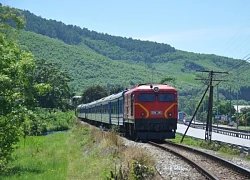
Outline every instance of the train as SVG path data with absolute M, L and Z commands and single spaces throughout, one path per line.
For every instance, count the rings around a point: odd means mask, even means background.
M 176 128 L 177 130 L 178 108 L 178 101 L 177 90 L 172 86 L 165 84 L 138 84 L 129 89 L 124 90 L 121 92 L 107 96 L 90 103 L 78 105 L 75 112 L 76 116 L 81 120 L 97 126 L 110 128 L 112 126 L 117 126 L 121 133 L 128 137 L 140 140 L 158 140 L 171 139 L 175 138 Z

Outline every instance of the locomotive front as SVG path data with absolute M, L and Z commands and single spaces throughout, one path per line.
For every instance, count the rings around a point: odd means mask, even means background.
M 143 85 L 139 85 L 133 88 L 127 92 L 125 94 L 124 113 L 124 117 L 126 129 L 130 136 L 133 136 L 139 139 L 146 140 L 162 140 L 168 138 L 175 138 L 175 133 L 177 128 L 178 106 L 177 97 L 177 93 L 176 89 L 168 85 L 164 84 L 145 84 Z

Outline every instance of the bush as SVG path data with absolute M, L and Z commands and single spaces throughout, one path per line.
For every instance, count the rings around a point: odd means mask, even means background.
M 239 155 L 240 153 L 240 149 L 232 147 L 227 144 L 223 143 L 220 147 L 219 151 L 225 153 L 233 155 Z
M 114 158 L 115 163 L 114 168 L 105 175 L 106 179 L 113 180 L 123 180 L 130 179 L 134 180 L 147 179 L 151 179 L 156 173 L 154 168 L 155 160 L 150 157 L 147 152 L 140 148 L 124 146 L 123 139 L 119 137 L 117 133 L 118 131 L 117 127 L 113 127 L 107 132 L 95 127 L 91 127 L 90 136 L 91 134 L 91 141 L 102 146 L 102 152 L 106 155 L 110 153 L 112 154 L 111 158 Z
M 144 159 L 139 160 L 141 161 L 133 160 L 132 161 L 130 169 L 130 176 L 131 178 L 137 180 L 150 179 L 155 175 L 155 171 L 152 167 L 145 165 L 147 164 L 147 160 L 146 158 Z
M 55 109 L 47 109 L 37 108 L 35 112 L 36 115 L 32 118 L 31 129 L 30 135 L 39 135 L 52 131 L 60 131 L 67 130 L 71 128 L 75 120 L 75 119 L 73 111 L 63 112 L 59 111 Z
M 140 148 L 134 147 L 124 147 L 120 153 L 124 156 L 120 157 L 121 162 L 120 166 L 122 167 L 122 170 L 118 172 L 120 173 L 119 176 L 124 178 L 125 179 L 132 179 L 136 180 L 143 179 L 151 179 L 156 173 L 155 169 L 154 168 L 155 160 L 150 157 L 148 153 L 144 150 Z

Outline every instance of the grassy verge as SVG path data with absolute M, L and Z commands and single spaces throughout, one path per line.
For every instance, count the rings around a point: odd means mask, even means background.
M 46 179 L 49 177 L 54 177 L 51 179 L 63 179 L 67 170 L 67 155 L 68 147 L 66 142 L 67 136 L 67 132 L 60 132 L 56 133 L 46 136 L 30 136 L 25 139 L 22 139 L 19 144 L 19 149 L 16 150 L 13 155 L 13 160 L 10 166 L 9 172 L 3 175 L 0 175 L 0 179 Z
M 201 148 L 209 150 L 217 151 L 218 152 L 223 153 L 223 156 L 228 155 L 236 156 L 239 157 L 242 152 L 241 153 L 240 149 L 231 147 L 227 144 L 225 143 L 221 143 L 219 144 L 215 142 L 208 142 L 204 140 L 202 140 L 195 138 L 189 137 L 185 137 L 182 143 L 183 144 L 190 146 Z M 180 143 L 180 142 L 182 138 L 182 135 L 178 134 L 176 134 L 176 138 L 174 139 L 168 140 L 176 143 Z M 250 156 L 246 156 L 246 160 L 250 160 Z
M 88 125 L 83 125 L 77 122 L 70 131 L 58 132 L 44 136 L 27 136 L 26 139 L 22 139 L 18 145 L 20 147 L 13 153 L 13 160 L 9 165 L 9 171 L 4 174 L 0 174 L 0 180 L 15 180 L 30 179 L 43 180 L 48 179 L 53 180 L 76 179 L 74 180 L 81 179 L 96 180 L 103 179 L 145 179 L 145 177 L 150 178 L 155 176 L 154 162 L 147 153 L 134 147 L 124 147 L 122 139 L 116 136 L 115 132 L 104 132 L 99 129 L 92 128 Z
M 96 140 L 99 135 L 89 128 L 91 127 L 87 125 L 83 126 L 79 124 L 73 127 L 69 143 L 70 148 L 69 155 L 69 165 L 68 170 L 67 179 L 104 179 L 109 173 L 112 168 L 113 163 L 113 159 L 112 154 L 108 149 L 103 148 L 101 143 Z

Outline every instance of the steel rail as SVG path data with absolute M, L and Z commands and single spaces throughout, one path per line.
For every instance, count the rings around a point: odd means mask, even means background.
M 197 149 L 183 145 L 174 143 L 167 141 L 165 141 L 166 144 L 170 144 L 170 145 L 183 148 L 191 152 L 195 152 L 196 153 L 207 157 L 214 160 L 218 161 L 223 164 L 239 173 L 246 176 L 246 177 L 250 178 L 250 170 L 233 163 L 229 161 L 213 155 Z
M 210 172 L 198 164 L 194 162 L 188 158 L 178 153 L 178 152 L 166 147 L 160 145 L 154 142 L 149 141 L 148 143 L 165 151 L 167 151 L 174 154 L 175 155 L 179 157 L 184 160 L 193 167 L 195 168 L 207 178 L 213 180 L 220 180 Z

